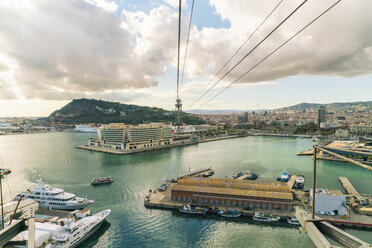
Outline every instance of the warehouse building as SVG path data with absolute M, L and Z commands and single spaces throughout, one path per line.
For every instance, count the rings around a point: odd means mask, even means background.
M 347 214 L 346 205 L 346 197 L 342 192 L 338 190 L 316 189 L 315 192 L 315 211 L 332 212 L 333 212 L 337 215 L 345 215 Z M 313 194 L 311 189 L 310 194 L 311 200 L 313 195 Z
M 238 207 L 248 207 L 260 209 L 273 209 L 289 211 L 293 210 L 293 196 L 288 186 L 284 183 L 272 182 L 258 182 L 241 180 L 218 178 L 185 177 L 179 180 L 176 185 L 173 186 L 171 193 L 171 200 L 183 202 L 195 202 L 202 204 L 213 206 Z

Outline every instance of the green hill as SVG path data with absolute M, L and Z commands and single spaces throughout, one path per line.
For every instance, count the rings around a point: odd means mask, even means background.
M 123 104 L 122 103 L 105 101 L 92 99 L 75 99 L 62 108 L 53 112 L 50 116 L 44 119 L 45 120 L 51 122 L 59 122 L 67 124 L 99 123 L 103 124 L 110 123 L 118 123 L 135 124 L 155 122 L 175 122 L 175 113 L 160 108 Z M 194 115 L 182 112 L 181 115 L 181 122 L 188 124 L 202 124 L 204 122 Z
M 327 110 L 340 111 L 356 111 L 361 110 L 363 111 L 368 110 L 372 111 L 372 101 L 367 101 L 363 102 L 362 101 L 358 102 L 351 102 L 339 103 L 339 102 L 327 104 L 307 103 L 302 103 L 291 106 L 278 109 L 277 110 L 281 111 L 285 111 L 292 110 L 299 111 L 312 109 L 316 109 L 320 106 L 326 106 Z

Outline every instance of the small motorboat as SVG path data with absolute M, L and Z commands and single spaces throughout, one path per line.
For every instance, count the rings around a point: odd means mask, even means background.
M 265 214 L 257 212 L 256 211 L 253 217 L 253 220 L 263 222 L 276 222 L 280 220 L 280 217 L 279 216 L 275 216 L 270 214 Z
M 256 180 L 258 177 L 258 175 L 252 172 L 248 171 L 246 173 L 247 176 L 242 180 Z
M 295 217 L 288 217 L 287 220 L 287 222 L 291 225 L 299 226 L 300 224 L 297 218 Z
M 277 177 L 277 181 L 288 182 L 291 177 L 290 173 L 289 175 L 288 172 L 287 173 L 286 169 L 284 169 L 281 174 L 280 177 Z
M 179 212 L 183 213 L 192 214 L 207 214 L 205 213 L 209 210 L 206 208 L 202 208 L 192 205 L 189 203 L 185 205 L 179 209 Z
M 234 179 L 236 179 L 244 175 L 242 172 L 237 173 L 239 174 L 235 174 L 231 177 Z
M 4 169 L 0 169 L 0 176 L 3 176 L 11 173 L 11 170 L 6 168 Z
M 208 171 L 210 172 L 207 172 L 201 175 L 204 177 L 209 177 L 213 175 L 215 173 L 212 171 Z
M 113 183 L 113 180 L 111 176 L 106 177 L 94 178 L 93 178 L 91 182 L 91 185 L 98 185 L 105 184 L 109 184 Z
M 166 183 L 162 184 L 159 188 L 159 191 L 165 191 L 167 187 Z
M 296 179 L 295 181 L 298 188 L 302 188 L 304 186 L 305 180 L 303 175 L 299 175 Z
M 227 210 L 219 210 L 218 213 L 220 216 L 231 218 L 236 218 L 241 216 L 242 214 L 242 213 L 236 210 L 231 210 L 225 209 Z

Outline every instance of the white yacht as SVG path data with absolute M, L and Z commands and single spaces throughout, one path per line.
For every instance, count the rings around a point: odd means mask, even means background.
M 108 209 L 93 215 L 83 218 L 77 222 L 69 223 L 61 229 L 60 232 L 52 237 L 52 242 L 45 247 L 47 248 L 71 248 L 76 247 L 80 244 L 96 231 L 97 231 L 100 226 L 107 216 L 108 216 L 112 210 Z
M 51 187 L 43 182 L 39 175 L 38 183 L 35 189 L 29 189 L 25 192 L 20 193 L 13 199 L 17 201 L 21 195 L 23 199 L 31 199 L 38 202 L 41 208 L 49 208 L 61 210 L 71 210 L 82 209 L 95 201 L 84 198 L 76 197 L 74 194 L 66 192 L 62 189 Z
M 77 125 L 74 130 L 76 132 L 92 133 L 97 133 L 97 129 L 96 127 L 92 127 L 88 125 Z

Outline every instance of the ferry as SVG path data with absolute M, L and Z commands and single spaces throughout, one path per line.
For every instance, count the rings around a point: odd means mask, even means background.
M 277 181 L 288 182 L 291 176 L 286 170 L 285 168 L 282 172 L 280 177 L 277 177 Z
M 291 225 L 299 226 L 300 224 L 297 218 L 295 217 L 288 217 L 287 220 L 287 222 Z
M 13 200 L 18 200 L 22 195 L 22 199 L 31 199 L 38 202 L 41 208 L 50 208 L 58 210 L 71 210 L 82 209 L 86 207 L 95 201 L 84 198 L 76 197 L 74 194 L 65 192 L 63 189 L 56 188 L 45 184 L 42 180 L 40 176 L 39 176 L 37 187 L 32 189 L 28 189 L 27 192 L 22 192 L 17 195 Z
M 258 177 L 258 175 L 252 172 L 248 171 L 246 171 L 247 178 L 246 176 L 243 180 L 256 180 Z
M 260 212 L 255 212 L 254 217 L 253 215 L 253 220 L 261 222 L 276 222 L 280 220 L 280 217 L 279 216 L 275 216 L 267 214 L 259 213 Z
M 71 223 L 68 222 L 67 225 L 63 226 L 59 233 L 53 235 L 51 243 L 45 246 L 47 248 L 71 248 L 76 247 L 89 237 L 96 231 L 98 230 L 100 226 L 112 210 L 108 209 L 91 216 L 85 217 L 75 222 Z
M 179 212 L 183 213 L 192 214 L 206 214 L 206 213 L 208 210 L 209 209 L 197 207 L 192 205 L 188 203 L 188 204 L 185 205 L 179 209 Z
M 218 213 L 220 216 L 231 218 L 236 218 L 241 216 L 242 214 L 242 213 L 236 210 L 231 210 L 225 209 L 227 210 L 219 210 Z
M 97 129 L 96 127 L 92 127 L 88 125 L 77 125 L 74 130 L 76 132 L 91 133 L 97 133 Z
M 91 184 L 92 185 L 110 184 L 113 183 L 113 180 L 111 176 L 107 176 L 109 177 L 94 178 L 92 179 Z

